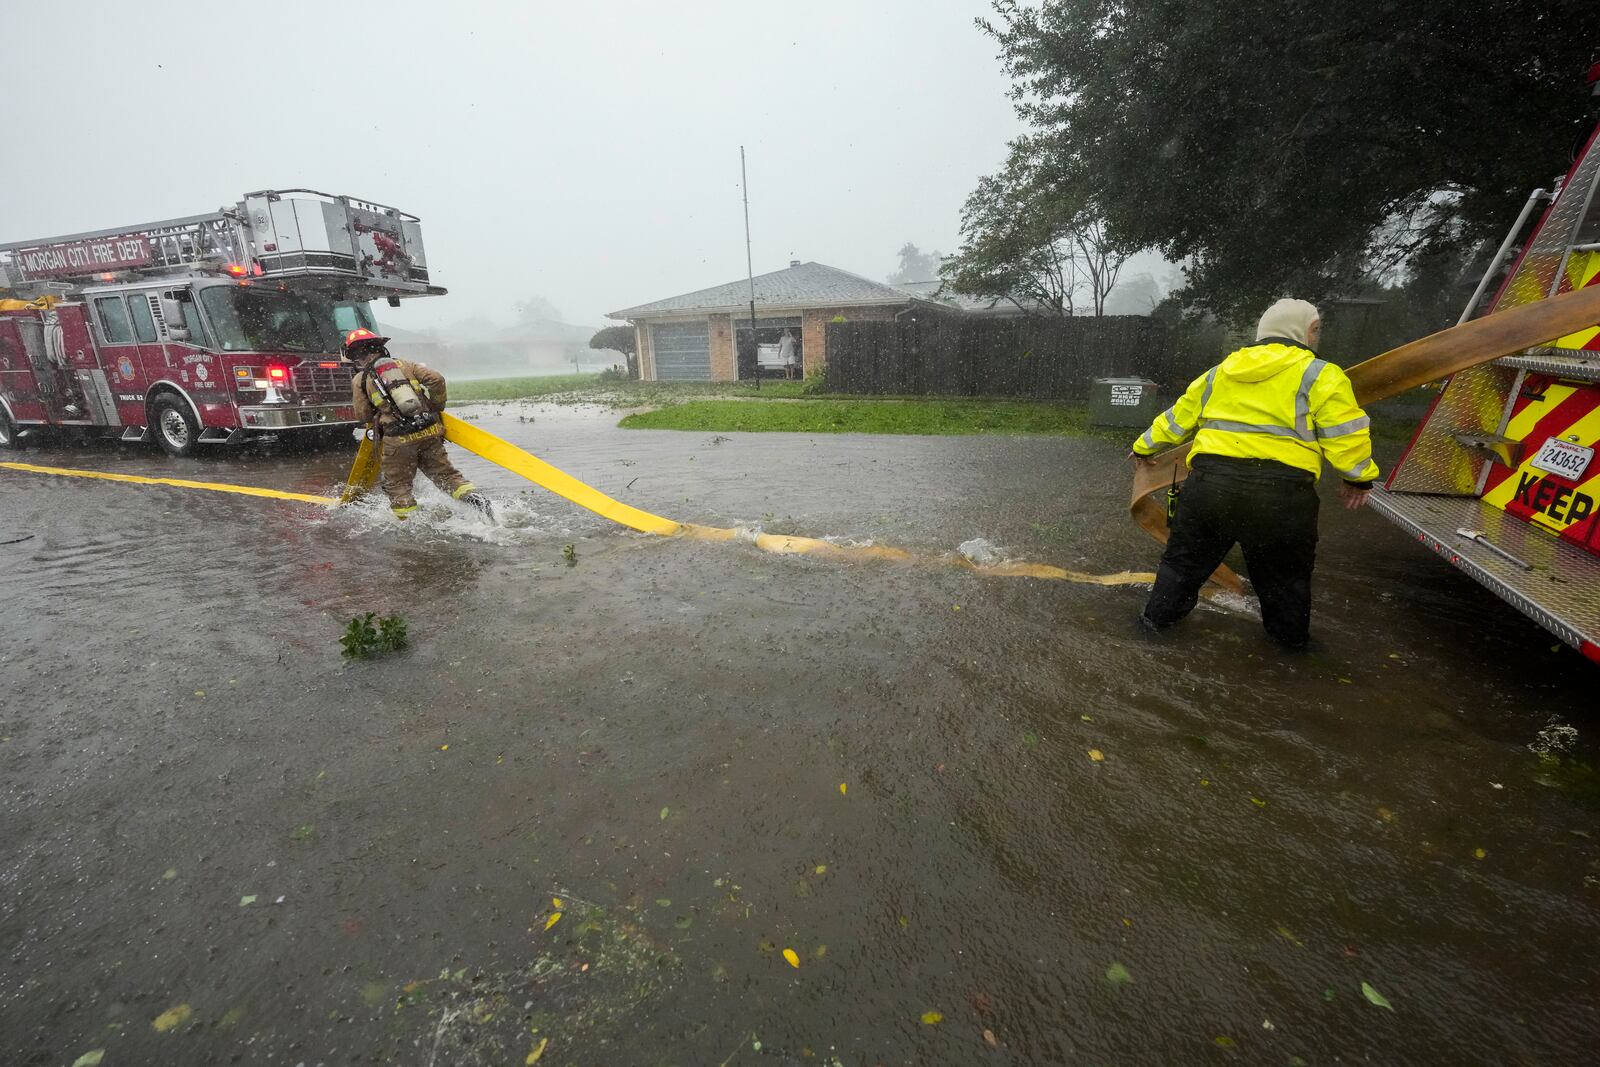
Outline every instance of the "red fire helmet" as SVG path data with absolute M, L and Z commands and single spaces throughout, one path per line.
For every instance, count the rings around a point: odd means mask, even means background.
M 381 345 L 387 342 L 390 338 L 378 335 L 365 328 L 358 328 L 348 332 L 343 340 L 342 349 L 345 358 L 350 358 L 352 351 L 361 345 Z

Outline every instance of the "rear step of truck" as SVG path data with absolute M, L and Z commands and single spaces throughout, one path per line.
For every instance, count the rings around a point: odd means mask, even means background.
M 1600 663 L 1600 599 L 1593 594 L 1600 585 L 1600 558 L 1537 526 L 1522 521 L 1474 497 L 1426 495 L 1375 489 L 1369 502 L 1379 512 L 1426 546 L 1589 658 Z

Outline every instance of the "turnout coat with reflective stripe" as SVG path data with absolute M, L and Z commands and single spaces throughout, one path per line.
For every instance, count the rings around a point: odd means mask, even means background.
M 1133 446 L 1136 453 L 1149 455 L 1194 438 L 1188 460 L 1203 454 L 1278 462 L 1308 471 L 1319 478 L 1323 458 L 1348 482 L 1370 484 L 1380 472 L 1372 457 L 1368 418 L 1357 403 L 1345 372 L 1294 341 L 1269 337 L 1235 352 L 1193 382 L 1174 406 L 1163 412 Z

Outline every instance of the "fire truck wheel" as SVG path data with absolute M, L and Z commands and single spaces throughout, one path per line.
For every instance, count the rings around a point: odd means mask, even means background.
M 14 450 L 20 447 L 16 427 L 3 407 L 0 407 L 0 450 Z
M 200 429 L 191 411 L 180 397 L 168 394 L 156 397 L 151 406 L 151 430 L 156 441 L 168 454 L 180 457 L 192 455 L 198 449 Z

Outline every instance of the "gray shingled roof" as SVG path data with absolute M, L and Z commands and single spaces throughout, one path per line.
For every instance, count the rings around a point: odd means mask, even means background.
M 911 295 L 891 287 L 839 269 L 815 262 L 806 263 L 754 277 L 755 299 L 759 307 L 826 307 L 877 304 L 908 304 L 914 299 Z M 616 319 L 634 319 L 679 312 L 747 308 L 750 297 L 749 280 L 740 279 L 725 284 L 609 313 L 608 317 Z

